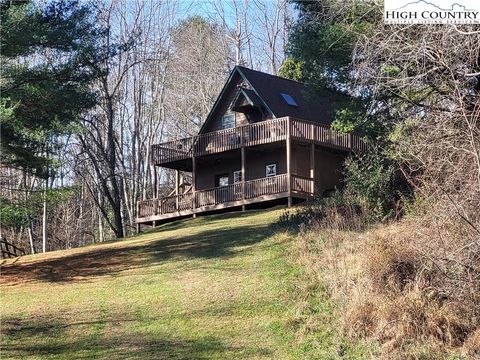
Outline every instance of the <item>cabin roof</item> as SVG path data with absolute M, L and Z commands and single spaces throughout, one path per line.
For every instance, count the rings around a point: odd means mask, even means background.
M 265 106 L 265 105 L 261 99 L 256 95 L 255 91 L 246 88 L 240 87 L 240 88 L 236 96 L 232 102 L 232 110 L 236 111 L 236 108 L 240 108 L 243 107 L 241 103 L 244 99 L 248 104 L 250 106 L 261 108 Z
M 236 77 L 241 76 L 251 89 L 240 88 L 239 91 L 251 101 L 257 104 L 261 103 L 265 105 L 265 109 L 275 118 L 289 116 L 324 124 L 328 125 L 333 121 L 335 111 L 348 100 L 347 96 L 325 89 L 318 91 L 314 91 L 308 88 L 305 84 L 292 80 L 254 70 L 241 66 L 236 66 L 232 71 L 228 79 L 200 131 L 201 134 L 205 126 L 213 116 L 218 106 L 222 101 L 224 94 Z

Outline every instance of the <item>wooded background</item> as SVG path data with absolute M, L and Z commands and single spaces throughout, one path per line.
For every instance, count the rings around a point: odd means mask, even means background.
M 478 25 L 386 25 L 383 21 L 383 3 L 373 1 L 307 1 L 265 0 L 181 2 L 175 1 L 120 0 L 84 2 L 58 0 L 36 3 L 28 1 L 2 1 L 2 74 L 1 89 L 2 141 L 1 206 L 2 236 L 33 251 L 68 248 L 133 234 L 136 202 L 152 197 L 151 144 L 197 133 L 232 68 L 237 64 L 305 82 L 313 89 L 326 87 L 350 95 L 352 102 L 336 114 L 333 129 L 344 132 L 360 131 L 370 146 L 368 154 L 350 157 L 345 166 L 345 188 L 343 193 L 378 221 L 396 220 L 413 209 L 430 209 L 434 222 L 457 221 L 465 225 L 465 248 L 471 257 L 479 246 L 480 152 L 479 146 L 480 34 Z M 159 174 L 163 193 L 169 192 L 172 177 L 168 170 Z
M 65 65 L 76 63 L 85 78 L 83 85 L 89 86 L 95 102 L 74 114 L 75 120 L 62 119 L 55 113 L 46 114 L 69 126 L 60 131 L 52 122 L 46 120 L 43 126 L 34 126 L 35 118 L 16 134 L 22 139 L 17 150 L 25 145 L 33 149 L 30 159 L 20 162 L 22 155 L 8 147 L 7 116 L 3 118 L 3 161 L 1 179 L 2 215 L 2 236 L 35 252 L 79 246 L 115 237 L 120 238 L 133 233 L 137 201 L 152 197 L 151 145 L 174 138 L 192 135 L 197 132 L 233 67 L 238 64 L 275 74 L 284 60 L 284 50 L 294 8 L 284 0 L 262 0 L 235 2 L 216 1 L 190 2 L 143 0 L 81 2 L 55 1 L 44 4 L 28 2 L 2 2 L 2 51 L 3 55 L 2 96 L 5 113 L 14 108 L 15 101 L 22 101 L 28 106 L 27 96 L 22 97 L 13 90 L 30 81 L 43 91 L 48 91 L 40 79 L 32 80 L 32 72 L 58 79 L 62 76 L 78 76 Z M 171 172 L 165 171 L 158 174 L 166 192 L 171 181 Z M 26 51 L 8 53 L 8 49 L 19 45 Z M 26 127 L 36 132 L 35 136 L 23 136 Z M 52 102 L 42 106 L 68 106 Z M 69 36 L 64 44 L 57 39 Z M 24 68 L 24 74 L 19 74 L 18 65 Z M 83 26 L 74 25 L 81 17 Z M 78 41 L 80 49 L 73 46 Z

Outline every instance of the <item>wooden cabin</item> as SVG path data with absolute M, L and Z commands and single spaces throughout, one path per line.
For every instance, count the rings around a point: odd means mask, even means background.
M 196 136 L 153 145 L 152 150 L 154 173 L 154 199 L 137 202 L 137 225 L 144 224 L 154 225 L 168 220 L 229 209 L 240 209 L 284 203 L 290 206 L 295 202 L 304 201 L 315 196 L 328 194 L 341 184 L 341 170 L 343 161 L 350 152 L 362 150 L 365 146 L 358 135 L 337 133 L 331 130 L 329 125 L 333 119 L 335 110 L 346 101 L 345 97 L 326 90 L 320 93 L 312 93 L 301 83 L 238 66 L 233 70 L 199 132 Z M 170 196 L 157 198 L 157 166 L 176 170 L 176 185 Z M 182 182 L 180 174 L 191 174 L 189 183 Z

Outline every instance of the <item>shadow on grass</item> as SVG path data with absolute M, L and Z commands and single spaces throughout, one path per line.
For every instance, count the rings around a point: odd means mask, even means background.
M 236 226 L 226 222 L 224 227 L 199 232 L 193 235 L 180 236 L 154 241 L 149 241 L 145 246 L 137 246 L 127 242 L 116 248 L 91 247 L 90 251 L 23 264 L 9 264 L 2 266 L 2 284 L 7 285 L 14 285 L 34 281 L 63 282 L 84 281 L 94 277 L 110 275 L 126 270 L 155 265 L 176 258 L 218 258 L 236 255 L 245 250 L 238 248 L 258 243 L 271 235 L 274 229 L 271 225 L 253 227 L 249 225 Z M 203 225 L 223 219 L 228 218 L 228 215 L 218 215 L 212 217 L 200 219 L 190 226 Z M 178 229 L 185 225 L 182 221 L 177 223 L 163 225 L 159 230 L 163 232 Z M 251 214 L 239 214 L 239 216 L 251 216 Z M 232 218 L 233 223 L 236 218 Z
M 234 354 L 250 357 L 257 355 L 267 356 L 271 354 L 270 350 L 260 347 L 228 346 L 223 342 L 212 336 L 202 336 L 184 339 L 167 335 L 163 336 L 156 334 L 124 332 L 120 331 L 113 331 L 105 335 L 103 330 L 105 326 L 116 327 L 121 331 L 123 326 L 128 326 L 127 322 L 134 322 L 138 320 L 126 320 L 118 319 L 114 321 L 80 322 L 67 323 L 43 321 L 5 319 L 2 325 L 2 358 L 25 358 L 30 357 L 64 359 L 85 359 L 98 358 L 121 359 L 181 359 L 234 358 Z M 71 336 L 72 332 L 80 335 Z

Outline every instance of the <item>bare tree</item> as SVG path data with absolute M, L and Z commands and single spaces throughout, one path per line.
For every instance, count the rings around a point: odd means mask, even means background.
M 226 35 L 226 30 L 219 24 L 211 23 L 200 17 L 190 17 L 173 29 L 172 38 L 172 52 L 167 79 L 168 85 L 166 96 L 166 109 L 168 116 L 172 121 L 168 122 L 168 134 L 172 136 L 179 136 L 192 135 L 197 132 L 218 95 L 231 66 L 230 60 L 231 48 L 222 40 Z
M 293 11 L 292 7 L 287 0 L 266 1 L 262 0 L 250 0 L 226 2 L 217 0 L 213 0 L 207 4 L 215 10 L 210 15 L 211 21 L 220 22 L 228 31 L 226 35 L 229 44 L 233 46 L 235 55 L 232 59 L 236 65 L 242 65 L 276 74 L 285 57 L 285 47 L 288 37 Z

